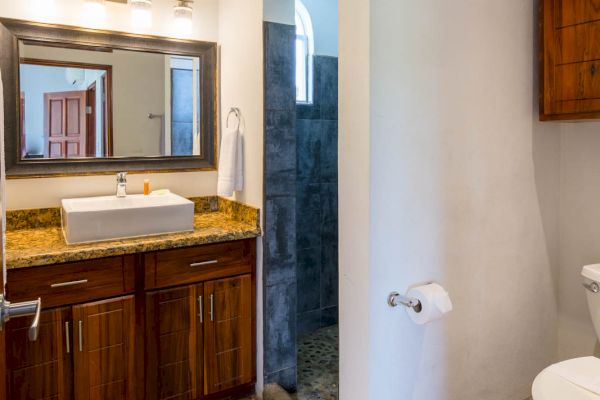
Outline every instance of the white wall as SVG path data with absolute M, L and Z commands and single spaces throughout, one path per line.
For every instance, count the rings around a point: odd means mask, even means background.
M 600 263 L 600 201 L 600 157 L 600 122 L 587 122 L 585 123 L 567 123 L 561 125 L 561 157 L 560 240 L 559 359 L 565 359 L 599 353 L 596 334 L 593 327 L 588 309 L 585 291 L 582 287 L 581 269 L 584 264 Z
M 236 194 L 234 199 L 263 209 L 263 138 L 264 134 L 263 115 L 263 0 L 219 0 L 219 28 L 221 71 L 220 82 L 222 115 L 221 124 L 224 129 L 228 112 L 231 107 L 239 107 L 243 115 L 242 129 L 244 150 L 244 171 L 245 191 Z M 263 384 L 263 312 L 262 291 L 262 238 L 258 238 L 257 247 L 257 392 L 262 394 Z M 261 216 L 264 222 L 264 215 L 261 210 Z
M 315 39 L 315 55 L 319 55 L 337 57 L 338 53 L 338 0 L 301 0 L 304 4 L 309 12 L 312 20 Z
M 497 2 L 378 0 L 340 0 L 340 85 L 341 355 L 342 359 L 341 380 L 342 399 L 519 400 L 529 397 L 532 378 L 555 359 L 557 342 L 557 281 L 559 130 L 556 125 L 538 123 L 536 106 L 535 5 L 519 0 Z M 430 280 L 437 280 L 449 290 L 456 310 L 444 320 L 420 328 L 411 323 L 403 311 L 386 306 L 387 293 Z M 355 80 L 370 68 L 371 85 Z M 365 378 L 370 392 L 365 394 Z M 360 326 L 368 318 L 368 327 Z
M 338 154 L 339 178 L 338 182 L 339 202 L 339 305 L 340 359 L 340 398 L 345 400 L 374 399 L 369 392 L 373 380 L 370 373 L 370 336 L 373 331 L 369 306 L 371 270 L 369 266 L 370 236 L 370 136 L 370 45 L 370 0 L 340 0 L 339 17 L 340 21 L 339 64 L 339 129 Z
M 82 178 L 71 177 L 44 179 L 10 180 L 7 183 L 7 207 L 13 209 L 59 206 L 61 198 L 69 196 L 83 196 L 112 193 L 114 189 L 114 176 L 89 176 Z M 83 26 L 88 26 L 90 22 L 82 11 L 83 0 L 54 0 L 54 12 L 45 6 L 50 0 L 0 0 L 0 17 L 4 17 Z M 127 5 L 107 2 L 107 13 L 104 21 L 94 26 L 118 31 L 150 33 L 158 35 L 175 36 L 172 10 L 173 2 L 169 0 L 154 0 L 153 5 L 153 24 L 151 29 L 142 32 L 132 25 Z M 216 193 L 216 172 L 195 172 L 191 173 L 139 175 L 130 177 L 129 182 L 130 192 L 142 191 L 141 183 L 144 176 L 149 177 L 153 183 L 153 187 L 167 187 L 183 195 L 190 196 L 212 195 Z M 215 41 L 219 40 L 219 0 L 202 0 L 194 3 L 193 39 Z M 240 38 L 244 36 L 244 31 L 239 31 Z M 44 193 L 40 196 L 40 188 Z

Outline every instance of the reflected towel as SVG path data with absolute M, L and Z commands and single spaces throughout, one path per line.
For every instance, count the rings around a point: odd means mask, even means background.
M 235 191 L 239 191 L 243 190 L 243 139 L 239 129 L 227 131 L 223 134 L 219 158 L 218 181 L 217 194 L 220 196 L 231 197 Z
M 552 365 L 548 369 L 548 370 L 575 385 L 581 388 L 597 395 L 600 395 L 600 359 L 593 357 L 586 357 L 578 359 L 576 363 L 571 360 Z

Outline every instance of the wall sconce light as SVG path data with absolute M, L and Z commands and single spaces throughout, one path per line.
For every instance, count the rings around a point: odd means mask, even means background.
M 151 10 L 152 6 L 152 0 L 130 0 L 132 21 L 133 26 L 141 28 L 147 28 L 151 27 L 152 23 L 152 14 Z
M 192 16 L 193 10 L 192 6 L 193 0 L 177 0 L 177 3 L 174 7 L 174 12 L 176 28 L 177 32 L 183 35 L 190 35 L 192 31 Z

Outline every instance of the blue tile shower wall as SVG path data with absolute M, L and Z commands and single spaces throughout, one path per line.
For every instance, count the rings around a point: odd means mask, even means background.
M 297 301 L 296 276 L 297 266 L 296 211 L 296 180 L 297 176 L 296 141 L 295 72 L 295 26 L 265 22 L 264 27 L 265 75 L 265 110 L 264 187 L 265 209 L 264 250 L 263 269 L 264 273 L 264 377 L 266 383 L 277 383 L 289 390 L 296 390 L 296 379 L 297 351 L 296 346 L 297 324 L 296 317 Z
M 297 105 L 296 124 L 297 148 L 296 216 L 297 278 L 297 335 L 308 333 L 316 329 L 338 323 L 338 174 L 337 168 L 338 116 L 338 70 L 337 57 L 314 56 L 314 105 Z

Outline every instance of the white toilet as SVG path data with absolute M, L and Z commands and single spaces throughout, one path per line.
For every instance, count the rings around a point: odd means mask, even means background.
M 593 357 L 585 357 L 565 361 L 548 367 L 537 376 L 532 386 L 532 395 L 534 400 L 600 400 L 600 359 Z M 600 263 L 583 267 L 582 273 L 586 290 L 589 310 L 599 339 L 600 337 Z

